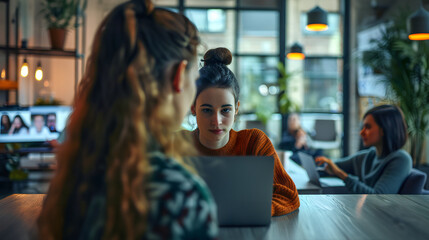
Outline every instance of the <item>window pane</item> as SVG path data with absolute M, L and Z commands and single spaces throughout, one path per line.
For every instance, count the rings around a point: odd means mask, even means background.
M 266 8 L 277 8 L 279 5 L 279 0 L 240 0 L 240 7 L 249 7 Z
M 304 29 L 307 22 L 307 12 L 315 7 L 316 2 L 308 0 L 291 0 L 287 2 L 287 24 L 286 28 L 287 34 L 287 46 L 290 47 L 294 42 L 298 42 L 303 46 L 305 55 L 319 55 L 342 56 L 342 38 L 341 17 L 339 6 L 340 6 L 340 0 L 328 0 L 320 1 L 319 4 L 321 8 L 328 12 L 328 22 L 329 28 L 327 31 L 319 32 L 311 32 Z
M 153 2 L 155 5 L 156 6 L 177 6 L 178 4 L 178 0 L 153 0 Z
M 302 77 L 303 92 L 302 111 L 311 111 L 334 112 L 340 112 L 342 108 L 342 59 L 328 58 L 306 58 L 304 65 L 304 73 Z
M 185 13 L 188 18 L 194 23 L 195 23 L 200 33 L 202 44 L 198 52 L 203 55 L 208 49 L 213 48 L 220 47 L 224 47 L 228 48 L 232 52 L 234 52 L 234 33 L 236 28 L 234 22 L 235 16 L 235 12 L 231 10 L 226 11 L 218 9 L 209 9 L 205 10 L 193 9 L 191 10 L 186 10 Z
M 185 6 L 200 7 L 215 7 L 213 6 L 220 7 L 235 7 L 236 0 L 185 0 Z
M 276 57 L 239 57 L 237 59 L 238 73 L 236 72 L 240 85 L 240 110 L 242 113 L 249 112 L 254 112 L 262 108 L 273 112 L 277 111 L 277 93 L 276 89 L 277 85 L 277 73 L 276 68 L 278 60 Z
M 240 11 L 239 36 L 239 53 L 274 54 L 278 54 L 278 12 L 270 11 Z
M 196 10 L 186 10 L 185 13 L 196 26 L 201 33 L 221 33 L 225 32 L 226 28 L 226 14 L 224 10 L 216 9 L 212 9 L 202 10 L 198 9 Z
M 341 42 L 342 38 L 340 30 L 340 15 L 337 13 L 328 13 L 328 30 L 319 32 L 305 30 L 307 19 L 306 13 L 301 13 L 301 34 L 303 39 L 302 43 L 305 47 L 305 54 L 310 54 L 338 55 L 342 55 L 342 46 Z

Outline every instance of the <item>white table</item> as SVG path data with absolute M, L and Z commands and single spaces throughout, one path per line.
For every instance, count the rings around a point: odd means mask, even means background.
M 313 184 L 313 183 L 309 182 L 309 179 L 305 169 L 304 169 L 293 161 L 292 160 L 288 160 L 285 164 L 285 169 L 294 182 L 297 188 L 299 194 L 318 194 L 322 193 L 322 188 Z

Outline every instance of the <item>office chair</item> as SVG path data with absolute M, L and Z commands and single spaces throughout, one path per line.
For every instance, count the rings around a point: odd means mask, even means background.
M 399 191 L 399 194 L 429 194 L 429 190 L 424 190 L 424 186 L 426 182 L 427 177 L 426 173 L 423 172 L 419 170 L 413 168 L 407 178 L 406 178 Z
M 315 134 L 312 138 L 313 140 L 320 141 L 335 141 L 337 136 L 335 125 L 335 120 L 327 119 L 316 119 L 315 122 L 314 131 L 315 129 Z
M 311 143 L 311 147 L 317 149 L 339 149 L 341 144 L 341 142 L 338 136 L 336 128 L 336 124 L 335 120 L 331 119 L 316 119 L 314 125 L 314 129 L 315 133 L 311 137 L 312 142 Z

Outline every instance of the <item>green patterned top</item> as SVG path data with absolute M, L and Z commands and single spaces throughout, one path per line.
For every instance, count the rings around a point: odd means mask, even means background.
M 206 185 L 199 177 L 192 174 L 181 165 L 173 159 L 166 157 L 162 152 L 157 152 L 150 155 L 151 173 L 147 191 L 147 195 L 150 206 L 148 217 L 148 226 L 143 239 L 216 239 L 218 234 L 217 215 L 216 205 Z M 100 195 L 93 197 L 80 235 L 80 239 L 100 239 L 103 235 L 105 219 L 105 197 Z

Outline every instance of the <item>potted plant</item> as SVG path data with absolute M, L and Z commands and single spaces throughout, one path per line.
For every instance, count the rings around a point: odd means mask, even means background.
M 288 73 L 283 63 L 279 62 L 277 67 L 279 74 L 278 82 L 279 86 L 278 105 L 279 112 L 283 115 L 293 112 L 298 112 L 299 110 L 299 106 L 291 100 L 288 94 L 289 82 L 290 78 L 294 75 L 292 73 Z
M 36 106 L 43 106 L 45 105 L 49 106 L 58 105 L 62 105 L 63 103 L 62 101 L 54 98 L 37 98 L 34 104 Z
M 282 121 L 281 122 L 281 131 L 279 137 L 281 142 L 281 137 L 283 133 L 287 128 L 287 122 L 288 114 L 294 112 L 299 112 L 300 110 L 299 106 L 290 98 L 289 91 L 289 79 L 295 74 L 287 71 L 283 63 L 279 62 L 275 68 L 278 74 L 277 83 L 274 83 L 274 85 L 278 86 L 279 91 L 278 92 L 276 101 L 277 105 L 277 111 L 275 105 L 269 104 L 265 101 L 260 101 L 258 105 L 256 105 L 255 113 L 258 121 L 262 122 L 262 127 L 259 128 L 267 133 L 266 128 L 267 124 L 273 113 L 277 112 L 281 114 Z
M 71 27 L 75 21 L 75 17 L 78 17 L 83 14 L 84 9 L 85 9 L 87 4 L 87 0 L 43 0 L 41 12 L 47 22 L 51 41 L 51 45 L 53 49 L 63 49 L 66 35 L 67 29 Z
M 277 97 L 277 108 L 284 118 L 288 113 L 295 112 L 299 111 L 299 106 L 291 100 L 289 94 L 288 96 L 289 82 L 290 79 L 293 75 L 293 73 L 288 73 L 283 63 L 279 62 L 277 66 L 277 71 L 279 76 L 277 83 L 279 90 Z M 275 110 L 269 106 L 264 103 L 260 103 L 256 108 L 256 113 L 257 117 L 262 123 L 266 124 Z
M 425 136 L 429 126 L 429 72 L 427 55 L 429 57 L 429 45 L 427 41 L 422 41 L 414 42 L 408 39 L 406 20 L 409 13 L 403 13 L 394 19 L 386 28 L 382 34 L 381 38 L 372 40 L 374 47 L 363 55 L 363 63 L 371 67 L 381 73 L 384 78 L 383 80 L 386 84 L 388 92 L 388 98 L 400 105 L 407 123 L 409 132 L 409 139 L 410 155 L 412 156 L 416 169 L 421 161 L 424 148 Z

